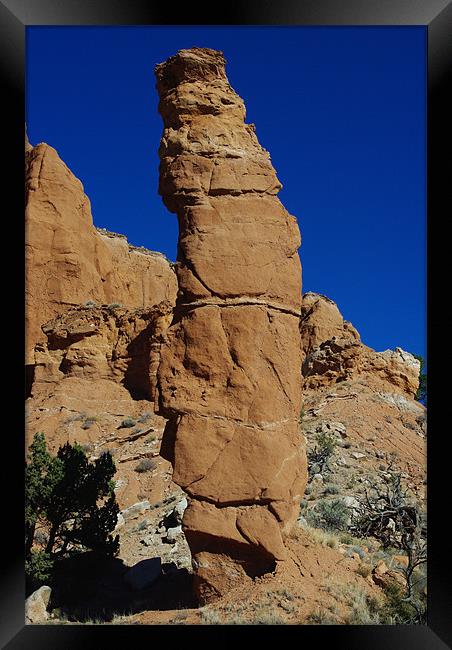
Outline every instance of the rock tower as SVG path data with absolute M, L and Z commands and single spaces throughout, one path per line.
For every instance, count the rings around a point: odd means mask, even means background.
M 159 412 L 167 418 L 161 453 L 173 464 L 173 480 L 187 492 L 190 501 L 182 523 L 192 553 L 196 591 L 202 603 L 213 599 L 244 580 L 272 571 L 286 555 L 284 539 L 297 517 L 307 477 L 304 441 L 297 428 L 301 404 L 301 345 L 299 327 L 301 295 L 300 235 L 296 219 L 288 213 L 276 195 L 281 188 L 267 151 L 259 144 L 253 124 L 245 124 L 245 106 L 226 79 L 224 54 L 211 49 L 193 48 L 181 51 L 156 67 L 159 110 L 165 126 L 160 146 L 160 176 L 159 191 L 167 208 L 178 215 L 179 227 L 177 270 L 179 291 L 174 318 L 161 351 L 157 390 Z

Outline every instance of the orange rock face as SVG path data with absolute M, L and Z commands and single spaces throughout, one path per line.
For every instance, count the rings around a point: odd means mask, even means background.
M 178 215 L 179 229 L 177 272 L 180 289 L 174 319 L 163 344 L 158 375 L 158 409 L 168 419 L 161 452 L 174 466 L 173 479 L 192 497 L 184 518 L 184 530 L 192 552 L 198 596 L 203 603 L 225 592 L 239 581 L 273 570 L 276 562 L 285 558 L 284 538 L 296 518 L 307 478 L 304 441 L 296 429 L 301 405 L 301 351 L 299 325 L 301 295 L 300 236 L 296 219 L 287 212 L 276 195 L 281 187 L 267 153 L 259 144 L 253 125 L 244 124 L 245 106 L 226 78 L 224 56 L 218 51 L 195 48 L 184 50 L 156 67 L 159 108 L 165 126 L 160 148 L 160 192 L 167 207 Z
M 153 400 L 161 337 L 172 318 L 172 304 L 166 301 L 146 309 L 127 310 L 123 308 L 93 307 L 80 307 L 72 308 L 43 325 L 42 330 L 48 342 L 36 344 L 34 358 L 35 372 L 32 394 L 41 396 L 54 390 L 56 385 L 70 378 L 77 378 L 91 382 L 106 380 L 123 385 L 135 399 Z
M 101 304 L 118 303 L 131 308 L 146 308 L 165 300 L 175 303 L 178 282 L 170 264 L 163 255 L 129 246 L 125 237 L 97 229 L 93 226 L 89 199 L 84 193 L 82 183 L 76 178 L 59 157 L 55 149 L 43 143 L 33 147 L 26 140 L 26 350 L 26 364 L 33 364 L 33 350 L 36 343 L 46 341 L 40 325 L 68 308 L 92 300 Z
M 364 377 L 369 388 L 395 391 L 413 398 L 419 386 L 419 378 L 420 362 L 411 354 L 399 348 L 382 352 L 377 352 L 362 343 L 359 334 L 349 322 L 344 320 L 335 303 L 321 294 L 308 293 L 303 296 L 302 314 L 300 324 L 302 343 L 304 390 L 315 389 L 344 381 Z

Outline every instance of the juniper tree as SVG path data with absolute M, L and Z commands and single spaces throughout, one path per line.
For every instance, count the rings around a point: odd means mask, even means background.
M 47 450 L 44 433 L 37 433 L 29 450 L 29 458 L 25 470 L 25 482 L 26 508 L 25 512 L 26 554 L 27 566 L 32 570 L 35 565 L 50 566 L 57 559 L 66 555 L 68 551 L 81 551 L 89 549 L 108 555 L 115 555 L 119 549 L 119 536 L 113 537 L 112 533 L 116 525 L 119 508 L 115 498 L 113 476 L 116 470 L 111 454 L 107 451 L 93 462 L 89 461 L 81 445 L 67 443 L 58 450 L 56 457 L 52 457 Z M 36 553 L 32 549 L 37 524 L 46 530 L 48 536 L 45 548 Z

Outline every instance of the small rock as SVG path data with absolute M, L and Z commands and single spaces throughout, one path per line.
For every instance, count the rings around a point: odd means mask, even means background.
M 365 454 L 358 452 L 352 452 L 351 455 L 356 459 L 360 459 L 365 457 Z
M 182 526 L 178 526 L 173 528 L 169 528 L 167 532 L 166 542 L 173 544 L 175 543 L 177 538 L 182 532 Z
M 138 516 L 143 513 L 150 508 L 150 502 L 146 500 L 144 501 L 138 502 L 127 508 L 122 512 L 123 517 L 125 521 L 132 519 Z
M 162 572 L 161 559 L 158 557 L 140 561 L 128 570 L 124 577 L 125 582 L 134 589 L 140 590 L 150 586 L 159 578 Z
M 312 482 L 317 481 L 315 482 L 323 483 L 323 478 L 322 474 L 318 473 L 314 474 L 314 475 L 312 479 Z
M 179 501 L 175 507 L 174 510 L 175 517 L 179 525 L 180 524 L 182 523 L 183 516 L 188 504 L 187 498 L 184 497 L 184 498 Z
M 384 560 L 379 560 L 374 568 L 372 573 L 375 575 L 380 576 L 384 574 L 388 571 L 388 568 Z
M 48 617 L 47 607 L 49 603 L 51 592 L 51 588 L 48 586 L 42 586 L 28 597 L 25 602 L 25 611 L 26 623 L 31 624 L 37 624 L 46 621 Z
M 122 488 L 123 486 L 127 484 L 127 481 L 120 479 L 116 481 L 115 482 L 115 486 L 114 491 L 116 492 Z
M 306 528 L 308 527 L 308 523 L 306 519 L 303 515 L 300 515 L 298 518 L 298 523 L 301 528 Z
M 125 519 L 123 515 L 119 512 L 117 516 L 117 521 L 115 529 L 116 530 L 123 526 L 125 523 Z
M 358 509 L 360 507 L 360 503 L 359 502 L 355 497 L 351 496 L 346 496 L 344 497 L 343 497 L 342 501 L 346 507 L 354 509 Z

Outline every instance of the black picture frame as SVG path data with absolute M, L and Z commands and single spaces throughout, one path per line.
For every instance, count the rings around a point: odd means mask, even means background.
M 429 531 L 428 590 L 428 626 L 286 626 L 277 628 L 277 635 L 296 634 L 298 643 L 326 641 L 326 634 L 338 648 L 434 650 L 451 647 L 452 587 L 450 579 L 450 538 L 447 532 L 449 503 L 447 487 L 449 456 L 444 451 L 444 439 L 450 433 L 438 425 L 440 405 L 447 403 L 441 392 L 441 352 L 435 354 L 435 346 L 440 347 L 444 327 L 433 289 L 441 284 L 441 274 L 448 270 L 435 271 L 434 259 L 449 260 L 437 250 L 437 233 L 450 205 L 451 167 L 443 161 L 442 151 L 450 158 L 451 142 L 448 124 L 452 113 L 447 94 L 447 82 L 452 70 L 452 1 L 448 0 L 257 0 L 233 1 L 219 9 L 203 3 L 165 3 L 140 0 L 0 0 L 0 62 L 4 89 L 2 130 L 6 139 L 7 180 L 3 189 L 9 205 L 4 218 L 13 226 L 18 250 L 24 251 L 23 221 L 24 116 L 24 97 L 25 27 L 33 25 L 365 25 L 425 26 L 428 40 L 428 101 L 427 150 L 428 317 L 429 410 L 428 417 L 428 509 Z M 176 626 L 160 626 L 149 632 L 148 626 L 24 626 L 23 475 L 21 469 L 24 456 L 23 423 L 23 321 L 24 258 L 19 252 L 3 276 L 8 290 L 6 299 L 13 309 L 17 347 L 8 346 L 14 354 L 11 367 L 17 369 L 17 382 L 11 381 L 11 401 L 18 401 L 16 426 L 4 426 L 4 463 L 13 469 L 3 492 L 2 520 L 7 523 L 4 538 L 0 615 L 0 645 L 11 649 L 34 648 L 122 647 L 139 635 L 144 643 L 155 643 L 159 631 L 165 634 L 165 643 L 171 642 L 174 634 L 183 632 L 183 642 L 190 644 L 197 635 L 221 638 L 238 631 L 241 637 L 246 629 L 237 626 Z M 254 626 L 252 633 L 255 640 L 260 630 Z

